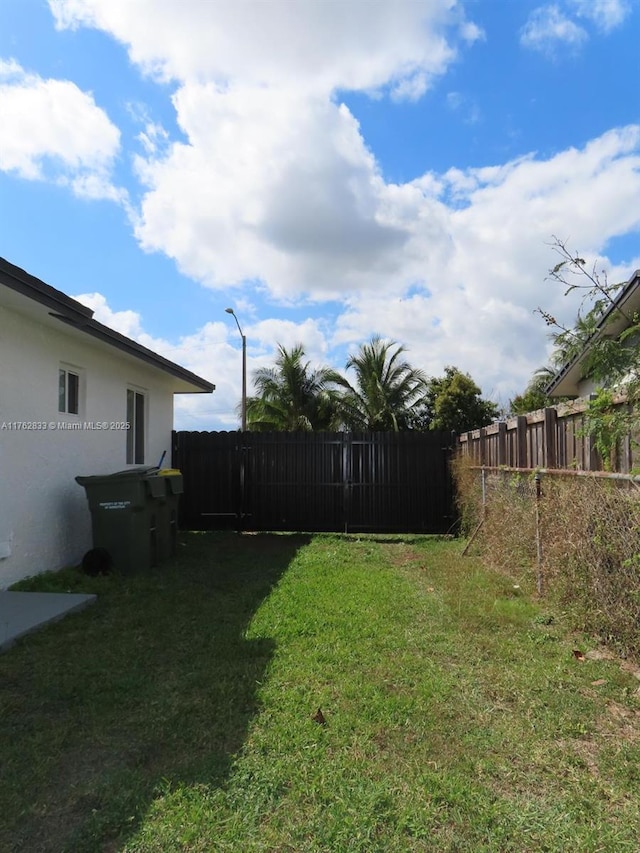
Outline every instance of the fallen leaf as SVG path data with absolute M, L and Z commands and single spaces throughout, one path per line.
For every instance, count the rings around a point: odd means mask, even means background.
M 322 725 L 326 724 L 326 720 L 321 709 L 319 707 L 315 715 L 313 715 L 312 719 L 317 723 L 321 725 Z
M 585 660 L 585 656 L 583 652 L 579 650 L 573 649 L 573 654 L 576 659 L 576 660 L 581 661 L 581 662 Z
M 591 683 L 592 686 L 601 686 L 607 683 L 607 680 L 603 678 L 596 680 L 592 682 Z

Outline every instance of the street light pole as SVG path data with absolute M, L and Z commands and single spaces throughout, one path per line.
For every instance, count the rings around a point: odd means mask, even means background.
M 243 332 L 233 308 L 226 308 L 225 311 L 233 316 L 236 322 L 242 341 L 242 394 L 241 413 L 242 431 L 245 432 L 247 428 L 246 410 L 247 406 L 246 377 L 246 337 Z

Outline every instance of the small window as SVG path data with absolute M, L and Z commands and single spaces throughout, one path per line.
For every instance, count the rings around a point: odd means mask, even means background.
M 127 464 L 143 464 L 145 455 L 145 394 L 128 388 L 127 393 L 127 420 L 129 427 L 127 431 L 126 460 Z
M 68 369 L 64 368 L 59 368 L 58 396 L 58 411 L 62 413 L 79 414 L 80 378 L 79 374 Z

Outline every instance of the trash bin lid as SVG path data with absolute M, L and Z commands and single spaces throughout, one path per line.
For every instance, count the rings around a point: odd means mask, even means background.
M 109 482 L 115 479 L 146 479 L 156 475 L 158 471 L 157 466 L 142 466 L 142 467 L 127 469 L 109 474 L 86 476 L 76 476 L 74 480 L 81 486 L 99 483 L 105 481 Z
M 114 478 L 127 478 L 132 477 L 139 478 L 151 476 L 155 476 L 158 472 L 159 469 L 155 466 L 140 466 L 140 467 L 125 469 L 106 476 Z

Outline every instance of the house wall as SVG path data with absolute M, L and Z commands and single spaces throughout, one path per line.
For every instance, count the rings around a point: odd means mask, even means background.
M 597 384 L 594 379 L 588 378 L 582 378 L 578 383 L 577 389 L 579 397 L 587 397 L 597 391 Z
M 126 430 L 111 428 L 100 430 L 84 428 L 85 423 L 107 422 L 107 426 L 126 421 L 126 387 L 141 389 L 146 393 L 146 422 L 145 465 L 158 465 L 162 452 L 166 449 L 165 466 L 170 458 L 173 415 L 172 377 L 54 320 L 48 320 L 49 325 L 0 306 L 0 590 L 26 576 L 78 563 L 91 545 L 91 520 L 84 489 L 75 482 L 76 475 L 106 474 L 132 467 L 126 464 Z M 79 415 L 58 413 L 58 371 L 61 362 L 81 369 L 81 403 Z M 47 425 L 47 429 L 12 429 L 14 422 Z M 50 424 L 76 424 L 82 429 L 51 429 Z

